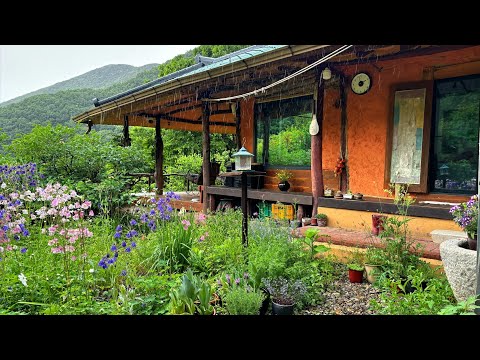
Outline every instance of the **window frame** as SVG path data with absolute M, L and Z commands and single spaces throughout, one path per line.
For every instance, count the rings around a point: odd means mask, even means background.
M 461 192 L 457 190 L 439 190 L 434 187 L 435 175 L 435 169 L 431 165 L 428 172 L 429 178 L 428 185 L 430 190 L 429 193 L 436 195 L 447 195 L 470 196 L 476 194 L 478 190 L 474 190 L 465 192 Z M 472 74 L 456 76 L 452 77 L 435 79 L 433 82 L 433 90 L 435 93 L 436 87 L 434 86 L 438 83 L 459 80 L 463 79 L 480 78 L 480 74 Z M 432 138 L 434 137 L 435 133 L 437 110 L 437 98 L 438 97 L 434 96 L 432 106 L 431 133 Z M 432 140 L 431 144 L 429 160 L 430 158 L 430 164 L 434 164 L 434 143 Z M 476 151 L 479 152 L 480 130 L 480 126 L 478 135 L 477 133 L 478 138 Z M 479 170 L 477 161 L 477 175 Z M 477 178 L 477 183 L 479 181 Z
M 282 99 L 277 99 L 270 101 L 255 103 L 254 108 L 254 129 L 253 133 L 254 139 L 253 143 L 254 149 L 254 161 L 257 162 L 259 161 L 257 151 L 257 122 L 260 118 L 257 118 L 257 107 L 261 106 L 275 102 L 284 101 L 293 101 L 294 99 L 311 97 L 312 105 L 312 117 L 313 115 L 313 94 L 305 94 L 297 96 Z M 311 170 L 311 160 L 309 165 L 279 165 L 271 164 L 268 162 L 261 162 L 266 170 L 275 169 L 280 169 L 303 170 Z M 311 144 L 310 146 L 310 152 L 311 150 Z M 262 153 L 261 158 L 263 159 Z M 263 119 L 263 112 L 262 117 Z
M 423 81 L 399 83 L 391 86 L 389 104 L 389 114 L 387 128 L 386 155 L 385 161 L 384 186 L 387 189 L 390 183 L 393 138 L 394 118 L 394 108 L 396 92 L 401 91 L 408 90 L 425 89 L 424 121 L 423 126 L 422 151 L 421 159 L 420 184 L 410 184 L 408 190 L 413 193 L 428 193 L 429 189 L 429 185 L 428 176 L 430 171 L 429 166 L 431 147 L 430 137 L 431 137 L 432 114 L 433 106 L 433 96 L 434 80 L 423 80 Z

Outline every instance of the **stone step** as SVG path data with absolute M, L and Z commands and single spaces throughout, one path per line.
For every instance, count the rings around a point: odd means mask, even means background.
M 467 239 L 467 236 L 465 232 L 461 231 L 445 230 L 438 229 L 430 232 L 430 236 L 431 236 L 433 242 L 439 244 L 446 240 L 453 239 Z

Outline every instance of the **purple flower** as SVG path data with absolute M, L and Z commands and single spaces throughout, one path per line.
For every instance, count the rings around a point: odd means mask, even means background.
M 122 232 L 122 228 L 123 229 L 121 225 L 119 225 L 116 227 L 116 231 L 118 232 Z
M 150 212 L 150 215 L 153 216 L 157 213 L 155 211 L 153 208 Z
M 229 274 L 226 274 L 225 277 L 228 284 L 230 285 L 230 278 Z
M 117 232 L 116 232 L 114 236 L 114 238 L 120 238 L 121 237 L 121 233 Z
M 249 278 L 249 274 L 246 272 L 244 272 L 244 276 L 243 274 L 244 279 L 248 279 Z
M 118 254 L 119 255 L 117 251 L 116 253 L 115 251 L 114 258 L 118 258 Z
M 240 278 L 236 278 L 235 280 L 235 284 L 238 285 L 240 282 Z
M 21 250 L 21 253 L 26 253 L 27 252 L 27 248 L 25 247 L 24 246 Z
M 124 240 L 121 244 L 122 247 L 126 247 L 127 245 L 125 241 Z
M 135 241 L 132 241 L 131 243 L 131 247 L 134 248 L 137 246 Z
M 130 253 L 131 252 L 131 248 L 129 247 L 128 246 L 125 250 L 125 252 Z
M 130 225 L 133 226 L 137 225 L 137 224 L 136 220 L 132 219 L 130 222 Z
M 111 246 L 110 250 L 113 252 L 117 250 L 117 248 L 116 244 L 115 244 Z
M 27 235 L 28 237 L 30 233 L 29 232 L 26 228 L 22 233 L 26 238 Z
M 127 271 L 126 270 L 122 270 L 121 274 L 119 275 L 124 276 L 128 275 L 127 274 Z

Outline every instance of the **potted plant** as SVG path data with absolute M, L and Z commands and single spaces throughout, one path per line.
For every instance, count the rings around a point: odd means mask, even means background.
M 326 189 L 325 187 L 324 193 L 324 197 L 328 197 L 330 198 L 334 196 L 333 194 L 333 190 L 327 187 Z
M 380 248 L 375 247 L 371 247 L 367 248 L 365 255 L 365 260 L 364 264 L 367 280 L 368 282 L 372 284 L 376 281 L 379 274 L 380 274 L 381 268 L 385 258 L 384 250 Z
M 348 257 L 347 262 L 347 266 L 349 275 L 349 279 L 351 283 L 363 283 L 363 274 L 364 270 L 363 259 L 363 255 L 356 248 L 352 254 Z
M 287 191 L 290 187 L 290 183 L 287 181 L 289 180 L 293 177 L 292 173 L 285 169 L 276 172 L 276 176 L 279 182 L 278 186 L 281 191 Z
M 352 190 L 346 190 L 348 191 L 344 194 L 343 195 L 343 199 L 351 199 L 349 200 L 353 199 L 353 195 L 351 191 Z
M 358 200 L 362 200 L 363 198 L 363 194 L 359 192 L 353 194 L 353 199 Z
M 303 227 L 307 226 L 311 224 L 311 221 L 312 219 L 308 217 L 303 217 L 302 220 L 302 225 Z
M 300 279 L 292 280 L 280 277 L 275 279 L 263 279 L 262 281 L 270 295 L 272 300 L 272 315 L 293 315 L 293 311 L 295 304 L 307 293 L 307 289 L 304 283 Z
M 318 226 L 323 227 L 327 226 L 327 215 L 323 213 L 317 213 L 316 217 L 317 223 Z
M 453 219 L 455 223 L 461 227 L 463 231 L 467 234 L 468 246 L 469 250 L 476 250 L 477 244 L 477 233 L 478 211 L 478 194 L 472 196 L 469 201 L 454 206 L 450 209 L 450 213 L 453 215 Z

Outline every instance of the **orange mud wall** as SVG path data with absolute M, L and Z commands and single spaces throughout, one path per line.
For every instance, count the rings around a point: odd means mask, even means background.
M 389 120 L 391 98 L 390 87 L 394 84 L 432 79 L 432 66 L 437 70 L 433 74 L 434 79 L 459 76 L 480 73 L 480 46 L 428 55 L 381 61 L 376 62 L 374 67 L 370 63 L 336 67 L 350 79 L 358 72 L 364 71 L 370 74 L 372 78 L 372 88 L 366 94 L 356 95 L 350 90 L 349 80 L 347 84 L 347 148 L 348 186 L 350 190 L 372 196 L 386 197 L 384 190 L 384 181 L 387 134 L 387 127 Z M 323 129 L 323 168 L 328 171 L 332 171 L 340 152 L 340 106 L 336 102 L 339 98 L 339 90 L 334 88 L 326 88 L 325 93 Z M 458 66 L 447 66 L 445 65 L 466 64 Z M 429 198 L 429 194 L 421 197 Z

